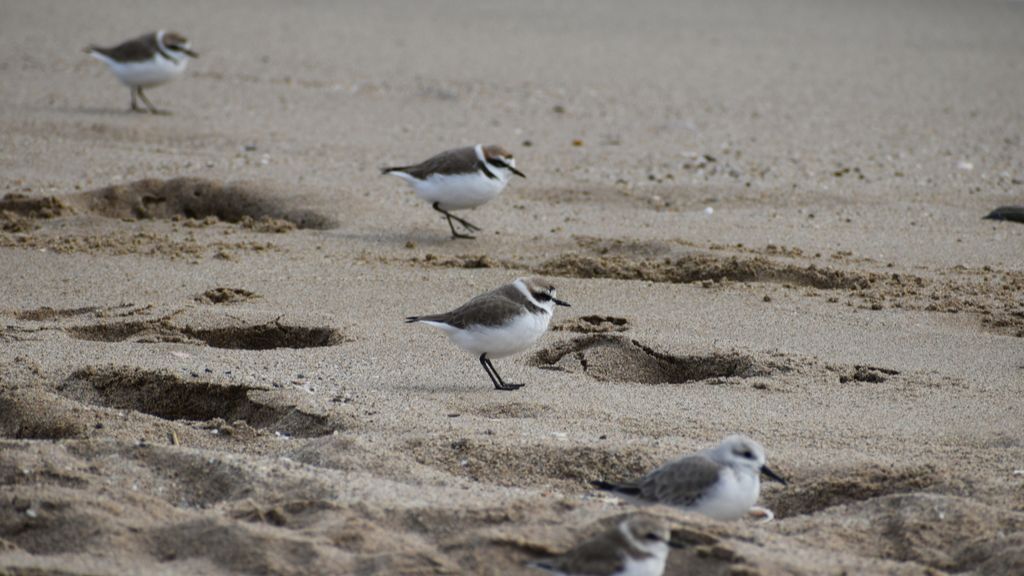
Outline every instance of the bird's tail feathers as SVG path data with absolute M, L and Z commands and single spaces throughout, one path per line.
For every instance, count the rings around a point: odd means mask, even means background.
M 420 321 L 421 317 L 419 316 L 409 316 L 411 317 L 406 317 L 405 322 L 408 323 L 414 323 Z
M 595 480 L 590 482 L 592 486 L 600 490 L 607 491 L 613 491 L 628 494 L 638 494 L 640 489 L 635 486 L 615 484 L 602 480 Z

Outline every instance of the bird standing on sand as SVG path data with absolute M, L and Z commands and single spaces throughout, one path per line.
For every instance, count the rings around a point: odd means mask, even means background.
M 532 563 L 531 566 L 566 576 L 662 576 L 669 552 L 671 531 L 667 523 L 663 519 L 641 515 L 636 515 L 622 521 L 615 527 L 579 545 L 559 557 Z
M 478 355 L 479 360 L 497 390 L 515 390 L 525 385 L 504 382 L 490 361 L 521 352 L 531 346 L 547 329 L 555 306 L 570 306 L 567 302 L 557 299 L 554 285 L 543 278 L 517 278 L 514 282 L 478 296 L 452 311 L 440 314 L 408 317 L 405 322 L 426 324 L 441 329 L 455 344 L 474 355 Z
M 136 95 L 141 99 L 151 113 L 156 114 L 162 113 L 149 100 L 144 93 L 143 89 L 160 85 L 176 78 L 184 72 L 189 58 L 198 58 L 198 54 L 190 48 L 190 42 L 183 36 L 175 32 L 161 30 L 131 39 L 111 48 L 107 48 L 91 45 L 85 49 L 86 53 L 107 64 L 116 77 L 131 90 L 131 110 L 138 112 L 147 111 L 138 106 Z
M 785 480 L 765 465 L 765 451 L 759 443 L 742 435 L 733 435 L 726 438 L 716 447 L 703 450 L 668 463 L 635 481 L 616 483 L 593 481 L 594 486 L 639 502 L 665 504 L 700 513 L 719 520 L 733 520 L 744 516 L 757 502 L 760 489 L 760 474 L 785 485 Z
M 382 174 L 392 174 L 403 179 L 413 187 L 418 197 L 430 203 L 432 207 L 446 217 L 454 238 L 475 238 L 471 235 L 456 231 L 453 221 L 457 222 L 468 232 L 480 231 L 480 228 L 461 218 L 454 215 L 450 211 L 475 208 L 495 198 L 507 185 L 513 174 L 525 178 L 525 174 L 515 168 L 515 160 L 512 153 L 497 145 L 485 146 L 478 144 L 474 146 L 455 149 L 442 152 L 416 165 L 382 168 Z

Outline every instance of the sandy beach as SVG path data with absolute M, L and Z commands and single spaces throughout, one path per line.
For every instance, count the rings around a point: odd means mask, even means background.
M 640 508 L 591 489 L 590 480 L 632 477 L 735 432 L 757 438 L 789 485 L 763 484 L 760 503 L 775 513 L 774 521 L 718 521 L 662 506 L 646 508 L 675 526 L 666 574 L 1024 574 L 1024 224 L 982 219 L 993 208 L 1024 202 L 1024 2 L 659 1 L 246 2 L 0 1 L 0 574 L 542 574 L 525 563 L 562 552 Z M 504 378 L 527 386 L 514 392 L 496 392 L 478 362 L 430 327 L 404 324 L 405 316 L 448 311 L 480 293 L 529 274 L 548 277 L 572 307 L 556 310 L 551 329 L 530 352 L 494 362 Z M 462 215 L 484 229 L 475 240 L 453 240 L 442 217 L 379 167 L 415 162 L 441 150 L 479 143 L 506 146 L 528 179 L 515 179 L 496 200 Z M 201 55 L 179 80 L 146 92 L 169 116 L 129 113 L 129 91 L 81 48 L 92 43 L 109 45 L 159 27 L 183 32 Z

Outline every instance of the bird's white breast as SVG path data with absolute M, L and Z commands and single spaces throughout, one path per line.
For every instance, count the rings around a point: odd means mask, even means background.
M 187 66 L 188 59 L 184 57 L 176 61 L 169 59 L 158 53 L 155 57 L 148 60 L 122 63 L 97 52 L 92 52 L 93 56 L 106 63 L 111 70 L 120 81 L 128 86 L 151 87 L 167 82 L 182 74 Z
M 695 511 L 719 520 L 732 520 L 740 518 L 746 515 L 751 507 L 756 504 L 759 494 L 759 479 L 755 474 L 742 471 L 738 473 L 731 468 L 725 467 L 720 475 L 719 480 L 704 497 L 697 501 L 691 509 Z
M 496 359 L 516 354 L 530 347 L 546 331 L 550 318 L 547 313 L 535 314 L 525 312 L 502 326 L 471 326 L 463 330 L 447 330 L 449 337 L 455 344 L 474 355 L 487 354 L 489 358 Z
M 507 180 L 500 176 L 496 178 L 489 178 L 480 171 L 468 174 L 434 174 L 423 180 L 418 180 L 402 173 L 396 173 L 412 184 L 418 197 L 432 204 L 436 202 L 440 203 L 440 208 L 447 210 L 456 210 L 472 208 L 484 204 L 498 195 L 507 184 Z

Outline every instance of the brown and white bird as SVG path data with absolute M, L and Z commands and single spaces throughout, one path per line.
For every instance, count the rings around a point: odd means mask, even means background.
M 138 106 L 136 95 L 141 99 L 152 114 L 162 113 L 149 100 L 144 93 L 144 89 L 160 85 L 176 78 L 183 73 L 190 58 L 198 58 L 198 54 L 190 48 L 190 42 L 183 36 L 175 32 L 161 30 L 131 39 L 109 49 L 93 45 L 86 48 L 85 52 L 105 63 L 119 80 L 131 89 L 131 110 L 141 112 L 147 111 Z
M 453 220 L 457 222 L 468 232 L 480 231 L 480 228 L 461 218 L 453 215 L 451 211 L 475 208 L 495 198 L 507 185 L 513 174 L 525 178 L 525 174 L 515 168 L 515 160 L 512 153 L 497 145 L 478 145 L 455 149 L 442 152 L 418 164 L 406 166 L 382 168 L 382 174 L 392 174 L 401 178 L 412 186 L 418 197 L 430 203 L 433 208 L 445 216 L 454 238 L 473 238 L 473 235 L 456 232 Z
M 543 278 L 517 278 L 511 283 L 477 296 L 454 310 L 441 314 L 407 317 L 406 322 L 413 323 L 418 322 L 441 329 L 458 346 L 477 357 L 497 390 L 516 390 L 524 385 L 504 382 L 490 360 L 506 357 L 524 351 L 540 338 L 547 329 L 555 306 L 570 306 L 567 302 L 557 299 L 555 287 Z
M 616 483 L 593 481 L 594 486 L 642 503 L 660 503 L 699 513 L 720 520 L 732 520 L 744 517 L 756 503 L 759 496 L 761 475 L 785 485 L 786 481 L 767 466 L 764 448 L 754 440 L 741 435 L 734 435 L 724 438 L 719 445 L 670 462 L 634 481 Z
M 669 552 L 671 532 L 668 523 L 661 519 L 644 515 L 636 515 L 622 521 L 614 528 L 577 546 L 562 556 L 529 564 L 534 567 L 565 576 L 662 576 Z

